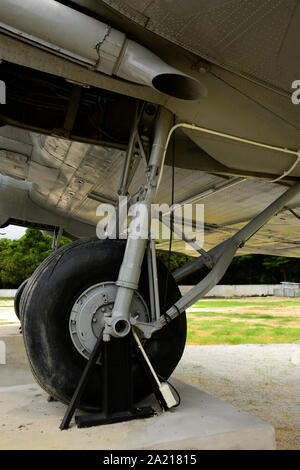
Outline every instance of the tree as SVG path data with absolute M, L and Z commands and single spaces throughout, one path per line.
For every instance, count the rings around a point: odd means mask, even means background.
M 295 265 L 294 267 L 295 260 L 279 256 L 277 257 L 272 256 L 268 257 L 264 257 L 263 265 L 269 273 L 273 276 L 280 272 L 282 276 L 282 281 L 288 281 L 293 282 L 294 277 Z M 297 276 L 299 282 L 299 276 Z
M 2 288 L 16 288 L 26 279 L 31 276 L 34 271 L 51 252 L 52 237 L 43 235 L 41 231 L 34 229 L 28 228 L 24 236 L 17 240 L 0 239 L 0 284 Z M 60 245 L 61 246 L 72 241 L 63 236 Z
M 0 239 L 0 288 L 17 288 L 23 281 L 31 276 L 34 271 L 51 252 L 52 237 L 43 235 L 41 231 L 34 229 L 27 229 L 25 235 L 18 240 Z M 271 284 L 278 283 L 282 281 L 300 282 L 300 259 L 261 255 L 245 255 L 235 257 L 232 262 L 226 273 L 220 282 L 222 284 Z M 176 253 L 171 253 L 169 261 L 169 253 L 166 251 L 157 251 L 158 258 L 172 271 L 182 266 L 194 258 Z M 201 280 L 208 272 L 208 268 L 203 268 L 201 271 L 193 274 L 183 281 L 186 284 L 195 284 Z M 63 236 L 59 245 L 62 246 L 72 241 Z
M 222 279 L 221 278 L 220 284 L 230 285 L 235 284 L 277 284 L 283 281 L 296 282 L 300 282 L 300 261 L 296 258 L 288 258 L 280 256 L 262 255 L 254 255 L 250 254 L 235 257 Z M 179 254 L 172 253 L 170 259 L 170 269 L 172 271 L 183 265 L 193 258 Z M 200 271 L 194 273 L 182 281 L 185 285 L 193 285 L 199 282 L 209 272 L 207 268 L 203 267 Z M 158 252 L 158 257 L 168 266 L 168 252 Z
M 165 265 L 167 268 L 169 264 L 169 268 L 171 272 L 172 271 L 182 266 L 193 259 L 193 257 L 188 256 L 177 253 L 171 253 L 169 261 L 169 253 L 166 251 L 157 251 L 157 256 Z

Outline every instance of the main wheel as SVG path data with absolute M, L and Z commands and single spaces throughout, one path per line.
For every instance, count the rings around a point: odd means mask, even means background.
M 21 320 L 22 316 L 20 310 L 20 300 L 26 285 L 28 281 L 28 279 L 27 279 L 23 281 L 17 290 L 17 291 L 14 298 L 14 307 L 15 313 L 19 320 Z
M 68 404 L 78 383 L 91 351 L 104 324 L 105 315 L 109 315 L 113 307 L 116 290 L 115 284 L 123 258 L 125 242 L 113 240 L 85 239 L 66 245 L 50 255 L 40 266 L 28 281 L 21 299 L 21 306 L 23 318 L 23 334 L 25 346 L 31 368 L 36 380 L 47 393 L 62 402 Z M 170 376 L 181 358 L 184 349 L 186 337 L 186 317 L 184 313 L 143 343 L 145 350 L 154 368 L 159 375 L 166 379 Z M 143 263 L 138 291 L 133 300 L 130 313 L 135 316 L 139 316 L 141 321 L 149 321 L 149 290 L 146 258 Z M 101 408 L 101 364 L 96 365 L 81 400 L 80 408 L 89 410 Z M 161 305 L 166 301 L 166 309 L 180 298 L 180 292 L 172 276 L 169 276 L 167 297 L 165 297 L 167 271 L 163 264 L 158 262 L 158 272 Z M 137 358 L 133 356 L 133 391 L 135 403 L 147 396 L 152 390 L 144 371 Z

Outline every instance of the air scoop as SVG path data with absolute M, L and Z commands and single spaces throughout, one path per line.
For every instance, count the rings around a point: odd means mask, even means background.
M 167 95 L 186 100 L 196 100 L 206 96 L 206 89 L 202 83 L 191 77 L 168 65 L 156 55 L 147 49 L 135 42 L 127 39 L 118 67 L 115 72 L 116 75 L 127 80 L 150 86 L 159 91 Z
M 196 100 L 206 96 L 206 89 L 199 81 L 170 66 L 149 50 L 134 41 L 127 39 L 125 34 L 98 20 L 77 11 L 54 0 L 0 0 L 0 31 L 53 53 L 64 57 L 100 72 L 110 75 L 114 75 L 128 81 L 152 87 L 158 91 L 170 96 L 186 100 Z

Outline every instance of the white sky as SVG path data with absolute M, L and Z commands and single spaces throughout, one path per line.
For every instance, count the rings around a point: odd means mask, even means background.
M 22 227 L 11 225 L 8 226 L 4 228 L 0 228 L 0 238 L 18 239 L 22 237 L 25 233 L 26 229 L 26 227 Z

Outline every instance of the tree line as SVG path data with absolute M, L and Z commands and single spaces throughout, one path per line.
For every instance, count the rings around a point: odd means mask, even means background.
M 0 239 L 0 288 L 17 288 L 25 279 L 29 278 L 34 271 L 51 252 L 52 241 L 52 237 L 44 235 L 41 231 L 34 229 L 28 228 L 24 236 L 17 240 L 11 240 L 4 238 Z M 278 256 L 256 255 L 246 255 L 235 257 L 220 283 L 225 284 L 276 284 L 282 281 L 296 282 L 300 282 L 300 261 L 296 258 L 290 258 Z M 191 257 L 176 253 L 158 252 L 158 258 L 172 271 L 183 265 L 192 259 Z M 198 273 L 192 275 L 184 281 L 184 284 L 195 284 L 207 273 L 205 268 Z M 72 241 L 66 237 L 62 237 L 60 244 L 62 246 Z

